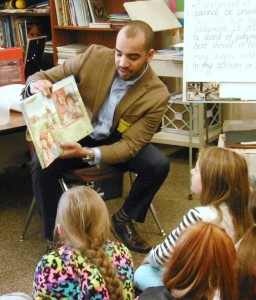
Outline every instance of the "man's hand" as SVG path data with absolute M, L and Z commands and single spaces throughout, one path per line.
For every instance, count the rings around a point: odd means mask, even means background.
M 91 150 L 87 149 L 88 148 L 82 147 L 79 143 L 73 142 L 62 142 L 61 145 L 64 149 L 64 151 L 60 156 L 60 158 L 64 159 L 68 158 L 72 158 L 76 157 L 78 158 L 82 158 L 87 156 Z
M 31 94 L 35 94 L 39 92 L 42 92 L 43 95 L 49 98 L 51 97 L 52 93 L 52 83 L 50 81 L 46 80 L 36 80 L 31 83 L 29 87 Z

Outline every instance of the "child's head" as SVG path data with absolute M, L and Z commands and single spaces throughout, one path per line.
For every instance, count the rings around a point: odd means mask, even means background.
M 192 299 L 201 299 L 204 297 L 211 296 L 218 289 L 220 293 L 220 299 L 236 299 L 237 293 L 237 286 L 235 265 L 236 261 L 236 251 L 232 240 L 228 235 L 225 230 L 211 223 L 199 222 L 186 229 L 181 235 L 167 264 L 163 279 L 164 284 L 176 299 L 185 296 Z
M 192 175 L 192 190 L 200 195 L 201 203 L 205 205 L 218 201 L 229 201 L 231 198 L 234 202 L 240 199 L 246 199 L 247 205 L 250 191 L 248 168 L 245 158 L 235 152 L 228 149 L 213 146 L 205 148 L 200 154 L 198 159 L 196 168 L 191 171 Z M 199 183 L 196 188 L 193 185 L 193 177 L 195 177 L 198 176 Z M 199 175 L 196 175 L 198 171 Z
M 34 23 L 35 24 L 31 24 L 28 29 L 27 35 L 29 39 L 34 38 L 41 36 L 42 36 L 41 30 L 40 29 L 38 25 Z
M 70 106 L 75 106 L 75 102 L 71 94 L 67 94 L 65 100 L 67 105 Z
M 107 208 L 104 202 L 98 193 L 89 187 L 83 186 L 77 186 L 66 191 L 61 198 L 58 205 L 55 230 L 59 231 L 61 239 L 70 246 L 77 249 L 84 249 L 92 245 L 96 247 L 101 247 L 111 236 L 110 229 L 111 225 Z
M 256 190 L 253 190 L 251 200 L 251 213 L 253 221 L 253 225 L 244 235 L 238 247 L 237 252 L 238 279 L 239 296 L 239 300 L 249 300 L 256 299 Z
M 250 191 L 249 177 L 247 163 L 243 156 L 231 150 L 214 146 L 205 148 L 199 156 L 197 163 L 196 168 L 191 171 L 192 177 L 192 191 L 197 192 L 200 196 L 200 201 L 202 205 L 207 205 L 211 204 L 217 208 L 222 218 L 222 215 L 219 207 L 222 203 L 226 203 L 232 216 L 235 229 L 236 240 L 240 239 L 242 234 L 248 229 L 251 223 L 248 207 Z

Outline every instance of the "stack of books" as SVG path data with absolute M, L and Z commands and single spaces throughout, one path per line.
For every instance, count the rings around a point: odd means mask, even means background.
M 156 60 L 162 60 L 169 61 L 173 60 L 178 61 L 183 61 L 183 50 L 165 49 L 160 49 L 162 50 L 157 50 L 154 55 L 153 59 Z
M 110 15 L 108 15 L 108 18 L 111 24 L 111 27 L 116 28 L 120 28 L 124 26 L 125 24 L 131 20 L 127 12 L 121 12 L 119 13 L 114 13 Z
M 53 52 L 53 44 L 51 40 L 49 41 L 47 41 L 45 45 L 44 53 L 48 53 L 52 54 Z
M 89 27 L 92 28 L 111 28 L 111 23 L 109 22 L 91 22 L 93 23 L 89 23 Z
M 168 49 L 165 49 L 157 50 L 154 55 L 154 59 L 157 60 L 166 60 L 183 61 L 183 49 L 184 45 L 183 43 L 179 43 L 172 46 Z
M 76 44 L 71 44 L 57 47 L 57 50 L 58 64 L 62 64 L 63 62 L 69 58 L 73 57 L 87 50 L 88 46 L 83 44 L 75 43 Z

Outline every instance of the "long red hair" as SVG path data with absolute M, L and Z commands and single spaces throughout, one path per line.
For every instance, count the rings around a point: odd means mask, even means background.
M 198 222 L 185 230 L 181 235 L 167 264 L 166 270 L 163 277 L 164 284 L 170 292 L 177 299 L 185 296 L 192 299 L 203 299 L 218 290 L 219 291 L 221 300 L 236 300 L 237 298 L 236 254 L 236 251 L 233 242 L 225 230 L 211 223 L 202 222 Z

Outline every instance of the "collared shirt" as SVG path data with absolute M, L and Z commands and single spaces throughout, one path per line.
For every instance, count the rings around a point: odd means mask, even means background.
M 89 136 L 96 140 L 101 140 L 106 138 L 110 135 L 113 122 L 113 119 L 115 110 L 123 96 L 126 94 L 130 87 L 134 85 L 143 75 L 146 71 L 149 65 L 147 64 L 142 74 L 138 77 L 132 80 L 125 80 L 121 79 L 117 72 L 109 93 L 102 107 L 101 108 L 98 116 L 92 125 L 93 125 L 94 132 Z M 93 148 L 95 155 L 95 160 L 90 164 L 100 164 L 101 155 L 100 151 L 97 147 Z

